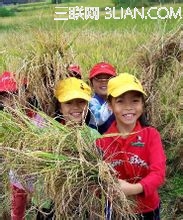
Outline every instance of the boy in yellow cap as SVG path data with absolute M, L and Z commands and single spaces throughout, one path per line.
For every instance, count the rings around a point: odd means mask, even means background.
M 141 120 L 144 110 L 144 97 L 146 94 L 139 80 L 134 76 L 128 73 L 124 73 L 108 81 L 108 100 L 109 106 L 113 112 L 116 119 L 106 133 L 111 135 L 97 140 L 97 145 L 103 152 L 103 157 L 105 161 L 111 164 L 116 171 L 117 176 L 119 179 L 119 187 L 127 197 L 132 196 L 136 202 L 137 207 L 134 211 L 136 214 L 138 219 L 151 220 L 159 220 L 160 216 L 159 212 L 160 200 L 158 193 L 158 189 L 163 183 L 165 179 L 165 175 L 166 159 L 159 132 L 153 127 L 143 124 Z M 111 205 L 106 208 L 106 215 L 111 216 Z

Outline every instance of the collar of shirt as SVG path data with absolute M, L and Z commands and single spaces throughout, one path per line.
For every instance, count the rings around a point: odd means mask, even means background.
M 102 105 L 107 101 L 102 98 L 102 97 L 95 93 L 93 97 L 94 98 L 98 100 L 100 104 L 101 105 Z
M 138 120 L 133 130 L 130 135 L 129 134 L 127 138 L 122 138 L 124 137 L 120 136 L 119 130 L 118 130 L 116 121 L 114 121 L 111 125 L 107 131 L 104 135 L 104 137 L 108 137 L 112 138 L 113 141 L 116 141 L 124 146 L 124 142 L 126 146 L 126 143 L 132 142 L 131 141 L 134 137 L 134 136 L 138 135 L 139 132 L 143 129 L 139 121 Z

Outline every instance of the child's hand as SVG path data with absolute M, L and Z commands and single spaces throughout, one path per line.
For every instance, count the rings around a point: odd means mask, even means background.
M 125 195 L 128 196 L 135 195 L 139 194 L 143 192 L 143 188 L 141 184 L 140 183 L 136 183 L 132 184 L 127 182 L 127 181 L 120 179 L 119 180 L 119 186 L 120 190 L 122 190 Z
M 119 189 L 123 191 L 123 192 L 126 196 L 131 195 L 130 192 L 131 192 L 131 188 L 132 186 L 130 185 L 133 185 L 124 180 L 120 179 L 119 180 Z

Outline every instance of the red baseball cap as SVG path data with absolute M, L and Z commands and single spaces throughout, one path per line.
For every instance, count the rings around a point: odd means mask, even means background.
M 19 85 L 16 80 L 15 77 L 15 75 L 13 73 L 6 71 L 4 72 L 0 75 L 0 92 L 17 92 Z M 27 85 L 27 80 L 25 79 L 23 79 L 21 83 L 22 87 L 24 85 Z
M 16 92 L 18 90 L 17 83 L 12 73 L 6 71 L 1 74 L 3 75 L 0 75 L 0 92 Z
M 73 65 L 75 64 L 71 65 L 68 67 L 68 70 L 77 74 L 80 76 L 82 76 L 80 68 L 78 65 Z
M 103 73 L 103 74 L 107 74 L 112 76 L 116 76 L 116 69 L 110 64 L 105 62 L 101 62 L 99 63 L 98 63 L 95 65 L 94 66 L 90 71 L 89 75 L 89 79 L 92 79 L 94 77 Z

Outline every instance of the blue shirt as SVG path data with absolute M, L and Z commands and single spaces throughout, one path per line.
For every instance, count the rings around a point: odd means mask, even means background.
M 114 116 L 111 110 L 109 109 L 108 104 L 103 98 L 96 94 L 92 97 L 92 98 L 90 102 L 89 103 L 89 109 L 91 113 L 91 117 L 89 123 L 89 125 L 90 127 L 95 129 L 98 130 L 99 133 L 102 134 L 108 129 L 114 120 Z

